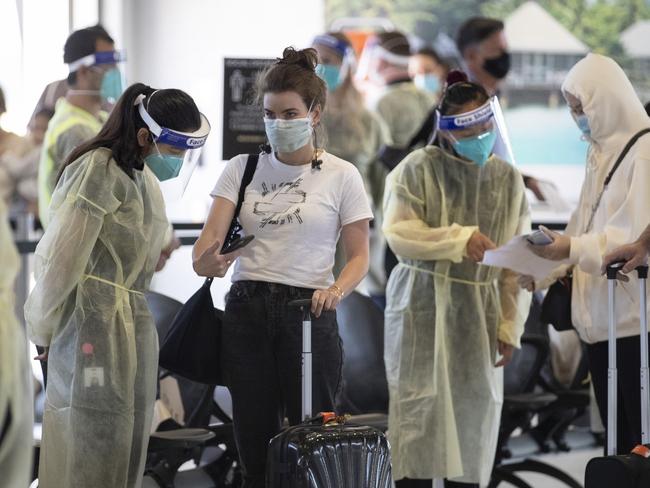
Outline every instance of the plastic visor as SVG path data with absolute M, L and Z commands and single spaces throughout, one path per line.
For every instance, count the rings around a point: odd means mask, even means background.
M 483 124 L 491 120 L 497 133 L 497 140 L 494 147 L 493 153 L 502 159 L 514 165 L 516 163 L 510 141 L 509 135 L 501 107 L 497 97 L 493 97 L 482 106 L 469 112 L 447 116 L 442 116 L 437 112 L 437 120 L 436 127 L 437 131 L 447 131 L 455 139 L 453 131 L 464 129 Z
M 136 100 L 140 116 L 143 120 L 153 135 L 158 149 L 162 151 L 161 144 L 168 145 L 185 151 L 183 163 L 178 176 L 160 183 L 161 189 L 167 200 L 177 200 L 182 197 L 194 171 L 200 159 L 200 154 L 210 132 L 210 125 L 207 118 L 201 113 L 201 125 L 199 129 L 191 133 L 182 132 L 162 127 L 154 120 L 146 110 L 144 100 L 146 96 L 142 95 Z
M 403 56 L 392 53 L 387 49 L 381 46 L 376 38 L 370 38 L 366 43 L 359 60 L 359 65 L 355 76 L 358 81 L 371 81 L 376 79 L 379 64 L 382 59 L 393 66 L 385 71 L 385 75 L 390 76 L 392 70 L 396 76 L 403 75 L 407 71 L 410 56 Z
M 318 45 L 326 47 L 332 50 L 341 57 L 342 61 L 340 69 L 339 81 L 344 81 L 348 73 L 354 74 L 356 67 L 356 56 L 352 47 L 348 44 L 332 36 L 324 34 L 315 37 L 311 45 Z

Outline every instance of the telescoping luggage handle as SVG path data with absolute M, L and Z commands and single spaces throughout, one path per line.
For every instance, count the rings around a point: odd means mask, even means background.
M 303 328 L 302 365 L 302 419 L 306 420 L 312 417 L 312 353 L 311 340 L 312 336 L 311 325 L 311 299 L 300 299 L 291 301 L 288 304 L 289 307 L 296 308 L 303 312 L 303 320 L 302 324 Z
M 617 399 L 617 364 L 615 298 L 615 291 L 617 274 L 625 264 L 624 262 L 612 263 L 607 268 L 608 290 L 609 303 L 608 308 L 609 315 L 608 340 L 609 363 L 608 370 L 608 425 L 607 454 L 611 456 L 616 455 Z M 650 444 L 650 383 L 648 355 L 648 335 L 646 293 L 646 283 L 648 275 L 648 266 L 644 265 L 636 269 L 639 280 L 640 304 L 640 342 L 641 364 L 640 374 L 641 382 L 641 404 L 642 444 Z

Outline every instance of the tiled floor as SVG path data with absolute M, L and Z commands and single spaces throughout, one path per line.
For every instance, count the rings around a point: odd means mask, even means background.
M 568 473 L 581 483 L 584 483 L 584 472 L 586 464 L 591 458 L 602 455 L 602 449 L 582 449 L 560 454 L 549 454 L 537 457 L 535 458 L 548 463 Z M 525 473 L 521 477 L 534 488 L 567 488 L 565 484 L 554 480 L 546 476 L 529 473 Z M 500 487 L 507 487 L 511 485 L 503 483 Z

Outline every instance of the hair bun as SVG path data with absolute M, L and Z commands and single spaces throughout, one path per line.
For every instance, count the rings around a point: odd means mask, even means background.
M 453 85 L 457 83 L 462 83 L 470 81 L 467 74 L 462 71 L 458 70 L 453 70 L 448 73 L 446 80 L 447 87 L 451 87 Z
M 296 50 L 292 47 L 288 47 L 284 49 L 282 58 L 278 60 L 278 64 L 296 65 L 314 72 L 318 63 L 318 55 L 316 50 L 312 48 L 309 48 L 301 50 Z

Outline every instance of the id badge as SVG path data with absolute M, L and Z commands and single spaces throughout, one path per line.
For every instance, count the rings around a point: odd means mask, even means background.
M 85 367 L 84 370 L 84 387 L 104 387 L 104 367 Z

